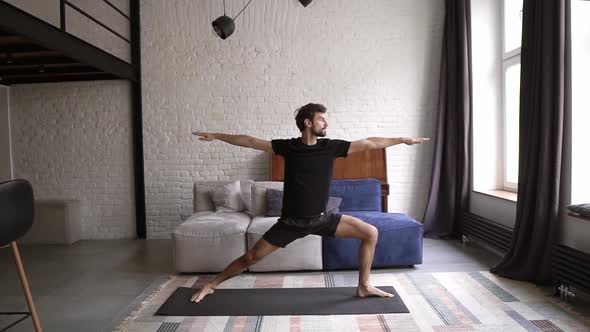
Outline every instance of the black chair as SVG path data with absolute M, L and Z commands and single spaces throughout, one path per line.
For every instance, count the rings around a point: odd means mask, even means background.
M 16 241 L 27 233 L 33 224 L 34 208 L 34 196 L 32 186 L 28 181 L 19 179 L 0 183 L 0 248 L 12 248 L 12 250 L 19 276 L 30 312 L 4 312 L 0 314 L 9 315 L 23 315 L 25 316 L 6 327 L 0 330 L 0 332 L 8 329 L 31 316 L 36 332 L 42 331 L 38 315 L 35 308 Z

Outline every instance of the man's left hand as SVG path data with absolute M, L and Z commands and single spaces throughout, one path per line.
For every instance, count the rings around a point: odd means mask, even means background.
M 419 144 L 430 140 L 430 138 L 412 138 L 404 137 L 403 139 L 403 143 L 407 145 L 410 145 Z

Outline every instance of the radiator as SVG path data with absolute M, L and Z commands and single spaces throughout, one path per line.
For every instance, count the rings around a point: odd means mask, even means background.
M 505 226 L 490 220 L 474 214 L 467 212 L 463 214 L 463 241 L 468 242 L 469 238 L 473 238 L 480 242 L 482 242 L 486 245 L 504 254 L 509 251 L 513 234 L 513 230 Z
M 574 290 L 577 288 L 590 292 L 590 254 L 585 253 L 569 247 L 559 244 L 555 244 L 552 248 L 552 273 L 556 288 L 556 294 L 560 295 L 562 299 L 567 300 L 571 297 L 575 296 Z

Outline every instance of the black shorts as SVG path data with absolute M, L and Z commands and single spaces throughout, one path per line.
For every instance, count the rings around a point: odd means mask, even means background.
M 342 215 L 338 213 L 324 213 L 319 216 L 310 218 L 282 217 L 263 235 L 263 239 L 273 245 L 284 248 L 290 243 L 299 238 L 301 238 L 311 234 L 322 236 L 334 236 Z

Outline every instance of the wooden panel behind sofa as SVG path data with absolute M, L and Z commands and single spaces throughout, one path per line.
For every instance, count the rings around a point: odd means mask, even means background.
M 387 197 L 389 193 L 389 186 L 387 180 L 386 156 L 385 149 L 378 149 L 374 150 L 368 150 L 349 154 L 346 158 L 336 158 L 334 165 L 334 179 L 356 179 L 373 178 L 378 179 L 381 183 L 381 189 L 382 211 L 387 213 Z M 284 158 L 278 154 L 271 153 L 270 164 L 270 177 L 271 181 L 284 181 Z

